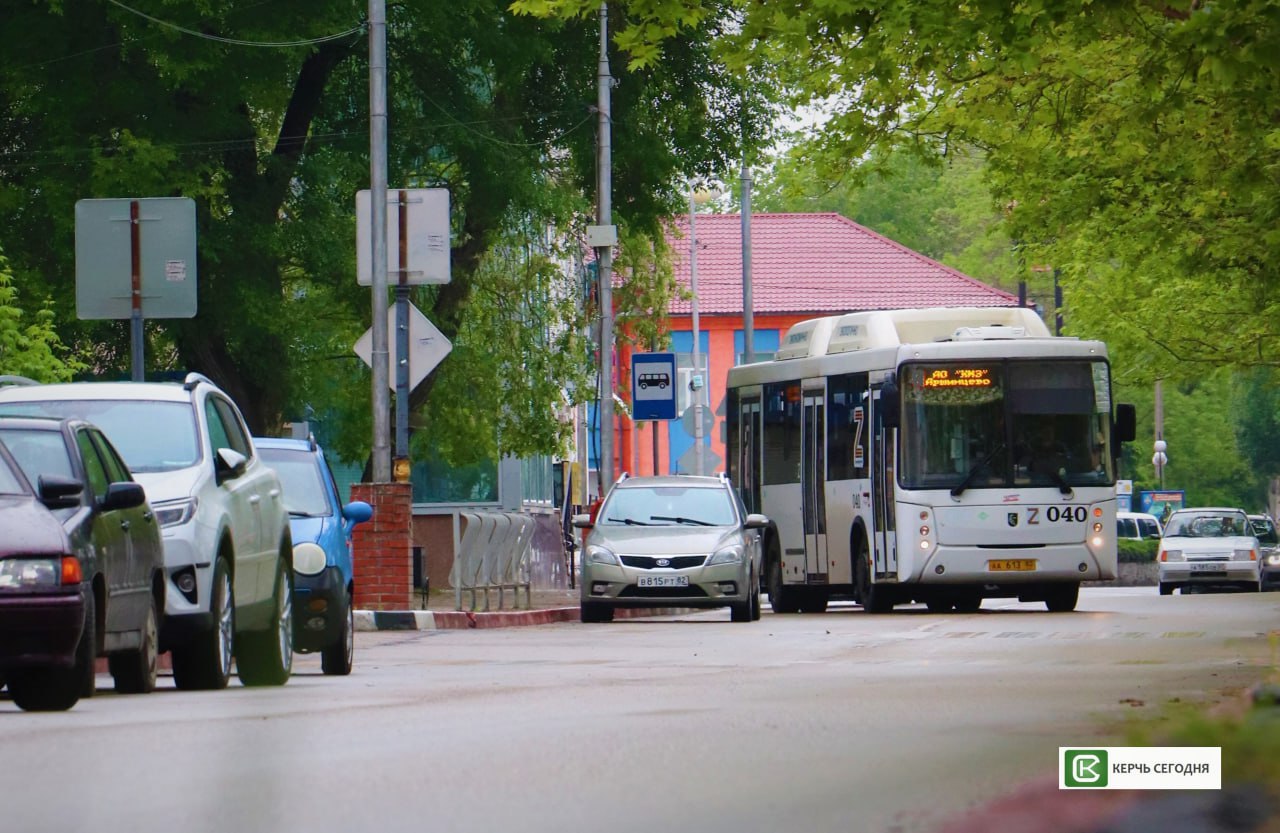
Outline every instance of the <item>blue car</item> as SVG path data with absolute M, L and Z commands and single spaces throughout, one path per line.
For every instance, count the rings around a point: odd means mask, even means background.
M 255 438 L 253 443 L 267 465 L 276 470 L 283 488 L 293 543 L 294 589 L 294 650 L 301 653 L 321 652 L 323 673 L 330 675 L 347 675 L 352 671 L 354 643 L 353 574 L 351 535 L 354 526 L 373 517 L 371 505 L 360 500 L 341 505 L 336 483 L 322 450 L 314 440 Z

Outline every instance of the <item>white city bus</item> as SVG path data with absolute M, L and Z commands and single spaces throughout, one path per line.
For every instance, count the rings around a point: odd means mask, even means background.
M 853 598 L 870 612 L 887 612 L 896 604 L 921 601 L 932 611 L 975 611 L 988 596 L 1044 602 L 1050 611 L 1074 610 L 1081 581 L 1114 579 L 1117 563 L 1114 468 L 1120 442 L 1134 438 L 1133 406 L 1112 406 L 1109 364 L 1104 343 L 1051 335 L 1034 310 L 1015 308 L 944 308 L 863 312 L 799 322 L 789 330 L 774 360 L 732 368 L 728 375 L 727 465 L 749 511 L 768 515 L 764 588 L 775 612 L 822 612 L 831 598 Z

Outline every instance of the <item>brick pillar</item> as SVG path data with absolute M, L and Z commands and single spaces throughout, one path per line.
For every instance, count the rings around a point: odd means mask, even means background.
M 412 608 L 412 536 L 411 483 L 356 483 L 351 486 L 351 499 L 367 501 L 374 509 L 371 521 L 355 526 L 353 536 L 354 604 L 356 609 L 377 610 L 406 610 Z

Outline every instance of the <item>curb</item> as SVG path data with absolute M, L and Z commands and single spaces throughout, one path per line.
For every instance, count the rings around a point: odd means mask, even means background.
M 516 627 L 580 621 L 580 607 L 575 606 L 547 609 L 479 612 L 465 611 L 380 611 L 354 610 L 355 630 L 359 632 L 399 630 L 430 630 Z M 615 610 L 615 617 L 620 619 L 653 616 L 677 615 L 695 610 L 691 608 L 620 608 Z

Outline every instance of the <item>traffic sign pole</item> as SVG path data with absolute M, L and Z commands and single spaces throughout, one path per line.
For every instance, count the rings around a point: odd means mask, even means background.
M 395 460 L 393 467 L 393 479 L 397 482 L 408 482 L 409 443 L 408 418 L 410 392 L 409 369 L 409 311 L 408 260 L 408 211 L 409 193 L 401 189 L 398 193 L 399 268 L 398 282 L 395 293 L 396 333 L 396 361 Z
M 136 199 L 130 202 L 131 293 L 131 380 L 135 382 L 145 381 L 144 323 L 142 305 L 141 251 L 140 236 L 140 206 Z

